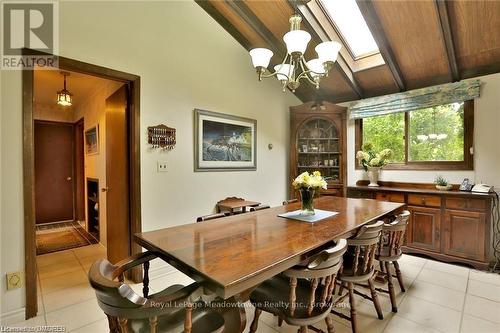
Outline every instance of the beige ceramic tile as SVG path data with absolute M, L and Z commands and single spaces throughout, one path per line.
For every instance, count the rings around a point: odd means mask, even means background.
M 396 314 L 390 321 L 383 333 L 440 333 L 440 332 L 432 328 L 424 326 L 412 321 L 402 317 Z
M 101 255 L 105 257 L 106 255 L 106 248 L 101 245 L 102 244 L 95 244 L 87 246 L 86 246 L 73 249 L 73 251 L 76 257 L 80 259 L 83 258 L 93 256 Z
M 382 306 L 384 318 L 383 320 L 379 320 L 376 313 L 373 303 L 369 302 L 356 302 L 357 317 L 357 321 L 359 329 L 359 332 L 363 332 L 378 333 L 382 332 L 390 319 L 392 318 L 393 314 L 390 307 Z M 350 322 L 338 316 L 334 315 L 332 317 L 336 323 L 336 327 L 340 324 L 350 328 L 351 326 Z M 345 308 L 343 309 L 339 309 L 339 313 L 340 312 L 350 316 L 350 308 Z
M 461 316 L 461 312 L 417 298 L 409 296 L 406 296 L 402 302 L 398 309 L 398 315 L 404 318 L 415 322 L 426 327 L 429 327 L 443 332 L 450 333 L 459 332 L 459 328 Z
M 30 327 L 41 326 L 46 325 L 45 316 L 43 315 L 38 315 L 38 316 L 10 325 L 8 326 L 11 327 Z
M 109 332 L 109 327 L 107 319 L 102 319 L 86 326 L 82 327 L 70 332 L 79 333 L 104 333 Z
M 87 301 L 73 305 L 48 313 L 47 314 L 47 325 L 60 325 L 66 328 L 66 331 L 71 331 L 84 326 L 88 325 L 106 317 L 102 310 L 98 307 L 96 299 L 92 299 Z
M 40 267 L 47 265 L 55 264 L 59 264 L 67 262 L 72 262 L 76 261 L 76 258 L 74 254 L 71 250 L 67 250 L 65 251 L 55 252 L 53 253 L 41 255 L 36 257 L 37 262 L 37 266 Z
M 67 306 L 79 303 L 91 299 L 95 299 L 95 292 L 88 283 L 84 283 L 60 290 L 46 294 L 43 296 L 45 307 L 47 313 L 63 308 Z
M 466 314 L 464 314 L 462 322 L 461 333 L 496 333 L 500 332 L 500 324 L 489 321 L 476 317 Z
M 420 273 L 417 277 L 416 281 L 422 281 L 442 286 L 448 288 L 456 290 L 462 292 L 466 292 L 468 278 L 466 277 L 434 270 L 428 269 L 424 267 Z
M 401 258 L 400 258 L 398 262 L 399 262 L 400 266 L 402 266 L 405 264 L 409 264 L 417 266 L 422 267 L 424 266 L 427 260 L 427 259 L 413 255 L 403 254 Z
M 93 255 L 81 258 L 78 258 L 78 260 L 81 265 L 86 273 L 88 273 L 89 270 L 93 263 L 100 259 L 104 259 L 106 258 L 105 254 L 97 254 Z
M 476 280 L 469 280 L 468 288 L 467 289 L 467 293 L 473 295 L 481 297 L 486 298 L 493 301 L 500 302 L 500 286 L 488 283 L 486 283 Z
M 493 273 L 480 271 L 476 270 L 470 270 L 470 274 L 469 279 L 471 280 L 475 280 L 487 283 L 494 284 L 498 286 L 500 286 L 500 274 Z
M 484 298 L 471 295 L 467 293 L 465 301 L 464 314 L 468 314 L 487 320 L 497 323 L 500 323 L 500 303 L 489 300 Z
M 429 269 L 443 272 L 458 275 L 464 277 L 468 277 L 470 269 L 462 266 L 445 263 L 433 260 L 427 260 L 427 261 L 424 267 L 427 269 Z
M 407 292 L 408 296 L 412 296 L 418 298 L 437 304 L 444 306 L 449 307 L 455 310 L 462 311 L 463 306 L 465 297 L 465 293 L 451 289 L 429 283 L 423 281 L 417 280 L 413 284 L 411 289 Z
M 77 260 L 73 261 L 62 262 L 60 263 L 51 264 L 39 267 L 38 272 L 41 279 L 44 279 L 73 272 L 76 271 L 82 271 L 83 269 L 79 262 Z
M 88 278 L 86 273 L 82 270 L 68 273 L 63 275 L 60 275 L 45 279 L 41 279 L 41 288 L 44 295 L 52 292 L 67 288 L 84 283 L 88 283 Z

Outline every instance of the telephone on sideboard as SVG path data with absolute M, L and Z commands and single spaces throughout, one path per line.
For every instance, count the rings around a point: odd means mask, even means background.
M 490 186 L 486 184 L 477 184 L 472 188 L 472 192 L 486 193 L 490 193 L 494 191 L 493 186 Z

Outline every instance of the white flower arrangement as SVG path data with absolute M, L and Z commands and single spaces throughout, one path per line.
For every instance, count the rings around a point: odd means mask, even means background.
M 392 157 L 393 153 L 391 149 L 384 149 L 376 154 L 371 143 L 365 143 L 360 151 L 357 152 L 356 157 L 363 167 L 366 172 L 369 167 L 382 167 L 387 165 L 389 159 Z
M 297 176 L 292 183 L 292 185 L 296 190 L 303 189 L 319 189 L 317 188 L 327 189 L 327 183 L 319 171 L 314 171 L 311 175 L 306 171 Z

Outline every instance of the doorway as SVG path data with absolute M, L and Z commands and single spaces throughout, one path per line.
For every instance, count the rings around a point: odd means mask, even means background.
M 81 191 L 87 186 L 87 181 L 92 177 L 81 176 L 84 165 L 78 162 L 82 155 L 87 156 L 87 147 L 85 138 L 88 128 L 85 122 L 85 118 L 71 124 L 71 131 L 62 125 L 61 136 L 73 142 L 74 147 L 85 147 L 80 149 L 72 149 L 73 161 L 71 175 L 62 178 L 72 185 L 62 182 L 57 188 L 62 188 L 61 194 L 65 204 L 50 210 L 38 212 L 35 203 L 37 201 L 36 170 L 35 164 L 37 157 L 35 153 L 37 134 L 40 130 L 45 130 L 48 125 L 35 122 L 34 113 L 34 82 L 35 72 L 41 69 L 23 70 L 23 135 L 24 191 L 25 230 L 26 319 L 31 318 L 37 314 L 37 276 L 36 253 L 36 239 L 35 226 L 45 224 L 39 221 L 59 220 L 65 223 L 71 221 L 87 228 L 86 207 L 88 210 L 88 192 Z M 59 70 L 64 70 L 109 80 L 121 82 L 122 110 L 123 149 L 121 153 L 124 160 L 124 173 L 121 178 L 127 186 L 127 191 L 123 193 L 115 191 L 126 196 L 127 206 L 122 208 L 125 212 L 121 220 L 122 224 L 114 227 L 122 231 L 124 237 L 122 243 L 113 239 L 118 245 L 107 244 L 113 247 L 112 256 L 108 255 L 110 261 L 115 262 L 132 254 L 141 252 L 141 248 L 132 242 L 133 234 L 141 231 L 140 214 L 140 145 L 139 112 L 140 80 L 138 76 L 66 58 L 59 57 Z M 107 187 L 105 182 L 101 182 L 95 192 L 100 194 L 104 193 L 104 197 L 111 197 L 115 195 Z M 135 271 L 131 277 L 134 281 L 139 281 L 142 275 L 142 271 Z M 57 174 L 67 173 L 67 170 L 59 170 Z M 103 152 L 109 150 L 107 146 L 103 146 Z M 72 188 L 71 194 L 64 188 Z M 49 142 L 47 146 L 54 145 Z

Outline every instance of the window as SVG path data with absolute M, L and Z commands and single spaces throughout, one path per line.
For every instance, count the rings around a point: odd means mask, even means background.
M 471 151 L 473 136 L 473 101 L 464 102 L 447 104 L 434 107 L 356 120 L 356 151 L 360 150 L 363 143 L 369 142 L 373 144 L 375 150 L 379 151 L 386 148 L 392 149 L 394 153 L 391 161 L 386 169 L 415 169 L 438 170 L 452 169 L 473 170 L 473 164 Z
M 365 21 L 355 0 L 339 0 L 335 1 L 329 0 L 320 0 L 319 2 L 324 11 L 329 18 L 351 53 L 354 59 L 356 59 L 379 52 L 378 47 Z

